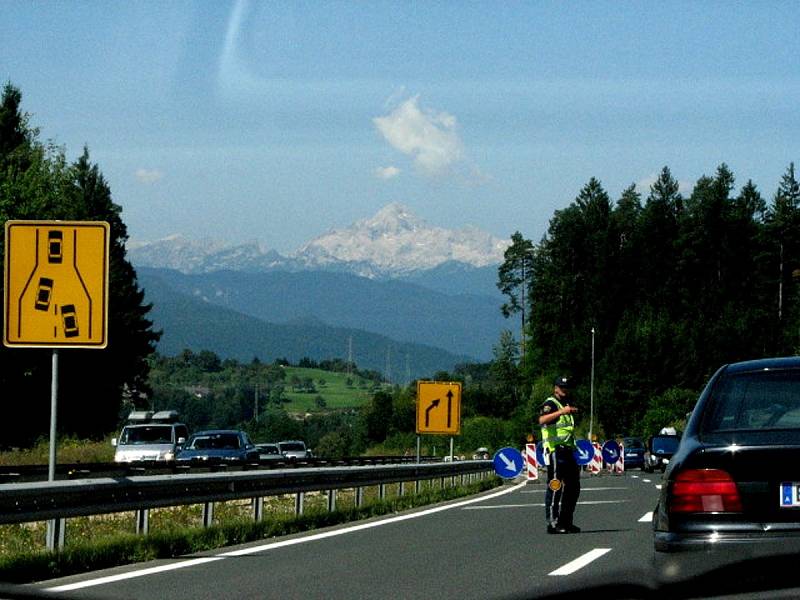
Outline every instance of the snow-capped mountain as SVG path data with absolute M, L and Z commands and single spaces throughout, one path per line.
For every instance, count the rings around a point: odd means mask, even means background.
M 367 277 L 395 277 L 435 268 L 446 263 L 459 263 L 478 268 L 501 263 L 504 251 L 511 242 L 494 237 L 474 227 L 450 230 L 430 225 L 401 204 L 393 203 L 385 207 L 372 217 L 361 220 L 344 229 L 334 230 L 312 240 L 287 257 L 252 242 L 239 245 L 226 245 L 207 241 L 192 241 L 176 235 L 152 243 L 130 243 L 128 247 L 129 258 L 137 266 L 168 268 L 187 273 L 204 273 L 222 270 L 258 272 L 276 270 L 327 270 L 352 273 Z
M 494 237 L 474 227 L 468 227 L 457 231 L 431 226 L 400 203 L 393 203 L 385 207 L 372 217 L 358 221 L 346 229 L 334 230 L 309 242 L 297 251 L 292 257 L 302 264 L 317 268 L 344 263 L 369 266 L 379 273 L 390 275 L 401 275 L 411 272 L 430 269 L 451 261 L 482 267 L 502 262 L 508 242 Z

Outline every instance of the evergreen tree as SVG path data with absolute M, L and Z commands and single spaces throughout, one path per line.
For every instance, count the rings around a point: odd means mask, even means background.
M 526 295 L 531 285 L 533 273 L 533 261 L 534 251 L 532 242 L 524 238 L 518 230 L 511 237 L 512 244 L 507 248 L 504 254 L 504 261 L 498 269 L 498 289 L 508 297 L 508 301 L 502 305 L 501 310 L 505 318 L 517 313 L 521 313 L 520 340 L 521 352 L 524 356 L 525 343 L 526 313 Z
M 28 127 L 28 117 L 20 111 L 22 93 L 11 85 L 6 85 L 0 106 L 0 226 L 10 219 L 65 220 L 96 220 L 110 222 L 108 347 L 103 350 L 68 349 L 59 352 L 59 428 L 61 432 L 99 438 L 116 427 L 124 391 L 136 402 L 143 402 L 147 389 L 147 357 L 152 353 L 159 334 L 152 331 L 152 324 L 146 317 L 150 307 L 143 304 L 143 293 L 137 285 L 135 271 L 126 259 L 125 246 L 127 231 L 121 219 L 121 208 L 113 203 L 110 190 L 97 166 L 91 164 L 86 148 L 74 165 L 67 164 L 63 149 L 42 145 L 37 139 L 38 132 Z M 24 399 L 10 403 L 9 421 L 16 424 L 3 439 L 7 445 L 26 445 L 48 431 L 51 369 L 51 351 L 46 349 L 11 349 L 3 347 L 0 351 L 0 385 L 9 398 Z

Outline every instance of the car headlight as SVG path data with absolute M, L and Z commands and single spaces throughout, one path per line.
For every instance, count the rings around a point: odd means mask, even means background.
M 167 451 L 162 456 L 163 460 L 168 461 L 173 461 L 175 458 L 175 453 L 172 451 Z

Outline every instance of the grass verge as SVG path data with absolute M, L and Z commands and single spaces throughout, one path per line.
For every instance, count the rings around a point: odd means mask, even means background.
M 241 518 L 205 529 L 193 528 L 155 533 L 146 536 L 124 533 L 95 542 L 88 541 L 69 546 L 60 552 L 50 553 L 45 551 L 23 552 L 0 559 L 0 581 L 22 584 L 161 558 L 171 558 L 232 545 L 292 534 L 392 513 L 478 493 L 501 485 L 503 480 L 494 477 L 460 487 L 428 489 L 416 494 L 410 494 L 383 500 L 376 500 L 364 505 L 330 512 L 319 510 L 309 511 L 300 516 L 288 515 L 269 516 L 259 522 Z

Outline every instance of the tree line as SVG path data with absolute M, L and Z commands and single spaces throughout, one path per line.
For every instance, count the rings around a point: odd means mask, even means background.
M 686 197 L 668 167 L 664 168 L 645 196 L 632 184 L 613 202 L 599 180 L 591 178 L 568 207 L 556 211 L 542 240 L 536 245 L 516 232 L 500 269 L 498 287 L 508 296 L 504 314 L 519 316 L 523 326 L 519 335 L 525 352 L 519 367 L 525 389 L 560 372 L 571 374 L 578 383 L 577 400 L 588 413 L 592 365 L 592 336 L 595 342 L 595 416 L 606 433 L 647 433 L 681 419 L 691 408 L 706 379 L 723 363 L 762 357 L 795 354 L 800 350 L 800 186 L 791 163 L 768 202 L 750 179 L 737 191 L 733 172 L 723 163 L 712 176 L 702 176 Z
M 133 268 L 126 258 L 127 229 L 122 219 L 122 208 L 113 201 L 110 188 L 97 165 L 91 162 L 87 147 L 75 162 L 67 161 L 64 149 L 40 140 L 38 130 L 30 124 L 29 116 L 21 110 L 22 93 L 10 84 L 5 84 L 0 101 L 0 255 L 5 256 L 5 222 L 12 219 L 92 221 L 107 221 L 110 226 L 108 347 L 104 350 L 70 349 L 59 352 L 58 403 L 58 429 L 76 436 L 98 438 L 116 426 L 122 397 L 135 398 L 148 393 L 148 367 L 146 359 L 153 351 L 160 335 L 147 317 L 150 307 L 146 305 Z M 4 432 L 0 446 L 28 446 L 49 430 L 52 351 L 48 349 L 2 347 L 0 351 L 0 386 L 4 400 Z

